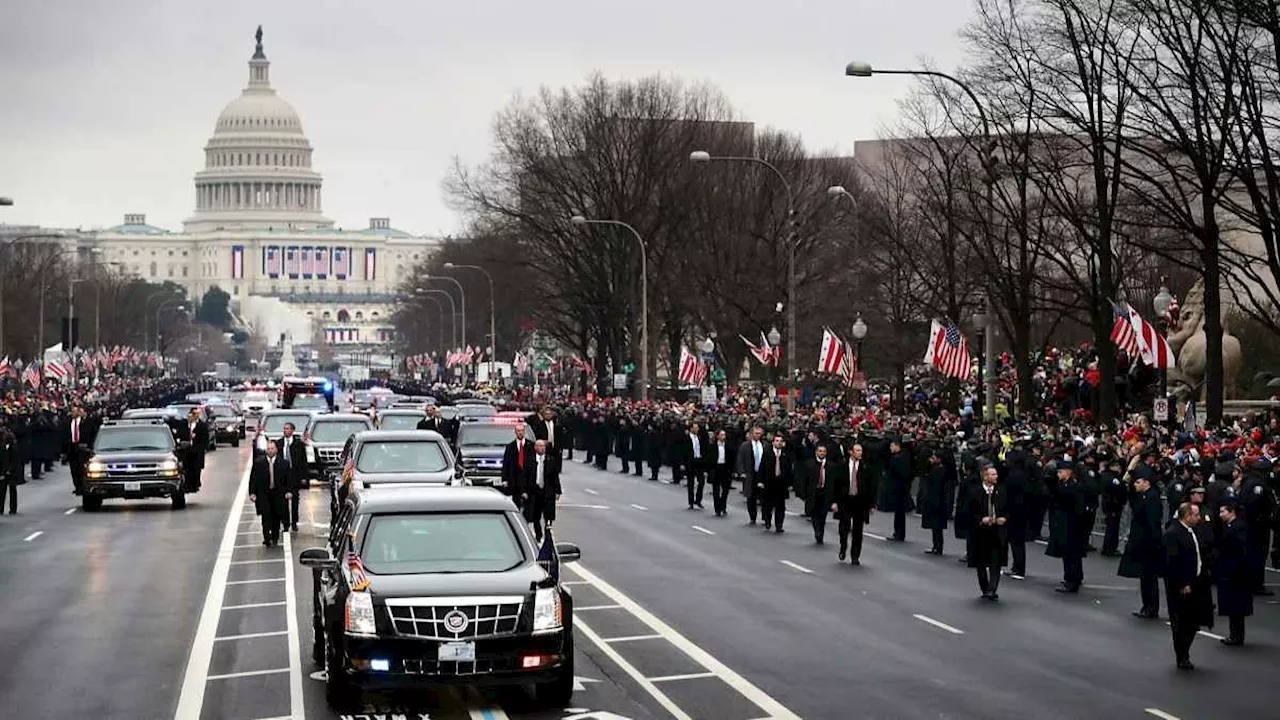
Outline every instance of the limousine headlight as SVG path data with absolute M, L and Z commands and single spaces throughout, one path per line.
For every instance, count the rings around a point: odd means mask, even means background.
M 535 591 L 534 616 L 533 630 L 535 633 L 556 631 L 562 627 L 562 607 L 558 588 L 543 588 Z

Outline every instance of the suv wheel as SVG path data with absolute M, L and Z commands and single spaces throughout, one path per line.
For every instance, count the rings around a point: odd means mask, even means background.
M 326 644 L 327 648 L 326 657 L 326 700 L 331 709 L 341 712 L 357 708 L 360 698 L 359 690 L 347 680 L 344 673 L 338 667 L 336 655 L 338 651 L 331 644 L 326 636 Z
M 185 509 L 187 504 L 184 489 L 179 488 L 171 495 L 172 509 L 175 510 L 181 510 Z
M 237 433 L 238 434 L 233 434 L 233 438 L 230 445 L 234 448 L 239 448 L 240 444 L 241 435 Z
M 102 506 L 103 498 L 86 494 L 82 496 L 82 509 L 87 512 L 98 511 Z
M 539 704 L 551 709 L 561 709 L 566 707 L 570 704 L 574 690 L 574 643 L 571 631 L 565 629 L 569 634 L 566 639 L 564 649 L 566 660 L 552 680 L 536 684 L 534 688 L 536 700 Z

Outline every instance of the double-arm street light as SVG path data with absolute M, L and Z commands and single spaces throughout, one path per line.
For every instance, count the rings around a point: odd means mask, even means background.
M 985 107 L 977 95 L 967 83 L 952 75 L 938 71 L 919 69 L 879 69 L 866 62 L 853 61 L 846 65 L 845 74 L 851 77 L 870 77 L 874 75 L 907 75 L 936 78 L 947 81 L 959 87 L 969 98 L 975 107 L 981 123 L 983 143 L 979 159 L 986 170 L 985 185 L 985 200 L 988 231 L 994 232 L 994 221 L 995 145 L 988 116 Z M 983 379 L 985 392 L 984 417 L 993 418 L 995 411 L 996 389 L 994 339 L 994 317 L 990 317 L 991 293 L 989 289 L 987 294 L 988 316 L 988 327 L 984 335 L 984 352 Z
M 714 156 L 705 151 L 700 150 L 690 153 L 690 161 L 697 164 L 715 162 L 744 162 L 759 165 L 770 170 L 782 184 L 786 192 L 788 224 L 791 230 L 787 239 L 788 259 L 787 323 L 788 345 L 786 349 L 788 364 L 788 377 L 794 381 L 796 374 L 796 338 L 797 334 L 796 305 L 796 279 L 795 254 L 799 241 L 796 221 L 795 198 L 790 184 L 776 166 L 764 159 L 752 156 Z M 788 387 L 787 400 L 788 410 L 793 406 L 792 394 Z
M 589 219 L 581 215 L 576 215 L 571 218 L 571 222 L 576 225 L 582 226 L 594 224 L 619 226 L 629 230 L 639 244 L 641 252 L 641 337 L 639 359 L 640 371 L 639 375 L 640 391 L 640 399 L 646 402 L 648 398 L 649 382 L 648 357 L 649 341 L 648 336 L 647 271 L 647 246 L 642 236 L 633 226 L 623 221 L 604 219 Z
M 434 296 L 439 295 L 445 297 L 449 302 L 450 309 L 452 349 L 458 349 L 458 317 L 457 306 L 451 294 L 443 290 L 433 288 L 417 287 L 414 292 L 420 297 L 434 301 L 440 307 L 442 315 L 441 328 L 443 328 L 443 307 Z M 449 348 L 442 348 L 446 354 L 451 351 Z M 443 347 L 443 334 L 440 341 Z
M 451 282 L 459 290 L 460 298 L 461 338 L 462 347 L 466 347 L 466 311 L 465 292 L 460 282 L 453 277 L 441 275 L 428 275 L 423 277 L 423 281 L 439 280 Z
M 438 336 L 438 348 L 442 351 L 447 351 L 444 340 L 444 321 L 445 313 L 443 305 L 434 297 L 428 294 L 415 295 L 415 297 L 432 302 L 436 306 L 439 311 Z
M 490 293 L 490 317 L 489 370 L 489 383 L 496 385 L 494 376 L 496 344 L 496 298 L 493 279 L 490 273 L 484 268 L 478 265 L 458 264 L 447 262 L 442 266 L 447 269 L 469 269 L 481 271 L 488 280 Z

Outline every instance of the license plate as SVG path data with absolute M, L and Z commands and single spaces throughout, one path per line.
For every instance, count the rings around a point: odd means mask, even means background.
M 448 642 L 441 644 L 438 648 L 438 661 L 456 661 L 467 662 L 475 660 L 475 642 Z
M 127 492 L 137 492 L 141 490 L 141 486 L 140 482 L 125 482 L 124 485 L 124 490 Z

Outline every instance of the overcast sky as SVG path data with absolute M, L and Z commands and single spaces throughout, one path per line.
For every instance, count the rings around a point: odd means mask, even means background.
M 454 233 L 459 221 L 442 201 L 441 184 L 455 155 L 472 164 L 489 153 L 491 117 L 517 93 L 578 84 L 595 69 L 616 80 L 660 72 L 717 84 L 746 120 L 799 133 L 812 150 L 850 151 L 855 140 L 877 137 L 910 84 L 902 78 L 847 79 L 841 72 L 847 60 L 868 60 L 882 66 L 915 66 L 923 58 L 950 69 L 964 60 L 957 33 L 972 13 L 969 0 L 653 0 L 623 3 L 604 0 L 448 0 L 217 0 L 9 0 L 0 30 L 0 196 L 12 196 L 16 206 L 0 209 L 0 222 L 90 228 L 118 223 L 125 212 L 145 212 L 151 223 L 177 231 L 193 208 L 192 174 L 203 166 L 202 150 L 220 110 L 245 86 L 255 27 L 262 23 L 273 85 L 298 111 L 314 148 L 314 165 L 324 176 L 324 211 L 342 227 L 364 227 L 371 216 L 390 216 L 395 227 L 421 234 Z

